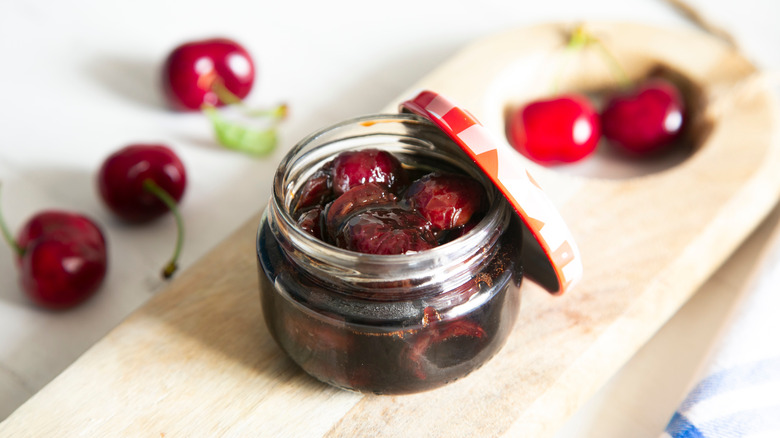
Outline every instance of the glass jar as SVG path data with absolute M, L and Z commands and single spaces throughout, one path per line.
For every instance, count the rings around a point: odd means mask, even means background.
M 266 323 L 275 341 L 303 370 L 325 383 L 351 390 L 381 394 L 400 394 L 429 390 L 465 376 L 489 360 L 503 346 L 517 319 L 520 297 L 519 289 L 523 275 L 520 260 L 522 228 L 506 200 L 454 142 L 429 120 L 410 114 L 368 116 L 346 121 L 311 135 L 293 148 L 281 163 L 274 178 L 273 193 L 258 230 L 257 247 L 261 300 Z M 490 200 L 488 213 L 472 230 L 450 242 L 424 251 L 399 255 L 372 255 L 343 250 L 313 237 L 297 225 L 290 211 L 300 186 L 323 164 L 343 151 L 378 147 L 394 154 L 407 167 L 465 172 L 483 184 Z

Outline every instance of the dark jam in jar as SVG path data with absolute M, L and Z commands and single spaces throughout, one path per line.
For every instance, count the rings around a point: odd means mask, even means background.
M 500 349 L 514 326 L 519 308 L 522 269 L 519 264 L 523 229 L 503 198 L 461 151 L 431 123 L 412 114 L 363 117 L 328 128 L 305 139 L 286 156 L 275 176 L 274 193 L 259 228 L 257 245 L 262 306 L 268 330 L 284 351 L 307 373 L 326 383 L 346 389 L 381 394 L 402 394 L 432 389 L 462 377 L 481 366 Z

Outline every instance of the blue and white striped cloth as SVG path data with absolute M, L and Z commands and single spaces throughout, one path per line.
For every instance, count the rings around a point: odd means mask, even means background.
M 702 377 L 689 393 L 667 426 L 662 438 L 733 438 L 780 438 L 780 249 L 778 233 L 774 233 L 770 247 L 753 277 L 752 285 L 747 289 L 723 337 L 707 363 Z

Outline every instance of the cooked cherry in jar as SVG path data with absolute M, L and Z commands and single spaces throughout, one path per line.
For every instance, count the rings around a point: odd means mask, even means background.
M 431 171 L 406 185 L 412 174 L 424 172 L 423 169 L 406 170 L 395 156 L 386 151 L 371 149 L 343 152 L 317 170 L 305 183 L 296 197 L 298 201 L 293 214 L 299 225 L 315 237 L 344 249 L 370 254 L 401 254 L 429 249 L 449 241 L 471 227 L 482 218 L 487 207 L 487 194 L 479 182 L 466 175 Z
M 381 394 L 402 394 L 432 389 L 463 377 L 482 365 L 500 349 L 513 327 L 519 310 L 519 288 L 523 276 L 520 261 L 522 227 L 506 202 L 457 147 L 443 139 L 433 124 L 415 115 L 389 115 L 358 119 L 335 126 L 308 138 L 291 151 L 281 165 L 274 181 L 274 193 L 259 228 L 257 245 L 262 306 L 268 330 L 283 350 L 305 371 L 323 382 L 346 389 Z

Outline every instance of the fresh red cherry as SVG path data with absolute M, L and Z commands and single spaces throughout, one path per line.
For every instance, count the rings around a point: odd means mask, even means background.
M 388 152 L 381 150 L 368 148 L 357 151 L 342 152 L 333 160 L 332 169 L 332 188 L 335 195 L 339 196 L 353 187 L 371 182 L 381 184 L 394 192 L 405 183 L 405 171 L 397 158 Z
M 420 251 L 436 247 L 436 241 L 427 221 L 416 212 L 396 207 L 383 208 L 379 207 L 365 210 L 350 217 L 341 228 L 336 238 L 336 245 L 345 249 L 362 253 L 389 255 Z
M 148 186 L 147 181 L 151 181 L 168 194 L 175 202 L 179 202 L 185 191 L 187 179 L 184 165 L 177 155 L 167 146 L 158 144 L 132 144 L 112 153 L 103 163 L 98 174 L 98 185 L 100 193 L 107 206 L 118 216 L 129 222 L 146 222 L 161 216 L 170 210 L 169 206 L 155 193 Z
M 173 258 L 164 271 L 166 277 L 172 276 L 181 247 L 183 236 L 183 224 L 177 206 L 184 193 L 187 179 L 183 163 L 171 149 L 163 145 L 153 144 L 134 144 L 123 148 L 110 155 L 103 163 L 99 170 L 97 181 L 101 197 L 110 210 L 125 221 L 137 223 L 149 221 L 171 211 L 176 219 L 178 230 L 177 243 Z
M 598 113 L 585 97 L 578 95 L 566 95 L 548 99 L 536 100 L 515 111 L 508 119 L 507 133 L 510 144 L 521 153 L 530 159 L 542 164 L 571 163 L 582 159 L 595 151 L 601 134 Z
M 188 42 L 177 47 L 168 55 L 163 68 L 163 85 L 170 104 L 176 109 L 187 110 L 199 110 L 205 104 L 216 106 L 224 105 L 231 94 L 239 99 L 245 98 L 251 91 L 255 77 L 255 69 L 253 61 L 247 50 L 235 41 L 224 38 L 217 38 Z M 230 93 L 223 93 L 225 89 Z
M 601 115 L 603 134 L 614 145 L 633 154 L 650 154 L 665 149 L 679 137 L 683 129 L 685 109 L 682 96 L 674 84 L 659 78 L 650 80 L 631 90 L 617 94 L 609 99 Z
M 79 214 L 61 211 L 45 211 L 34 216 L 21 228 L 15 241 L 1 219 L 0 226 L 5 238 L 16 253 L 21 285 L 29 297 L 38 305 L 52 309 L 63 309 L 72 307 L 82 302 L 94 294 L 99 288 L 105 276 L 107 268 L 107 255 L 105 239 L 100 229 L 91 219 Z
M 479 214 L 487 204 L 486 194 L 481 184 L 472 178 L 460 175 L 450 174 L 431 173 L 413 182 L 407 191 L 406 197 L 411 207 L 417 211 L 431 223 L 431 228 L 435 231 L 448 230 L 462 226 L 468 223 L 474 215 Z

